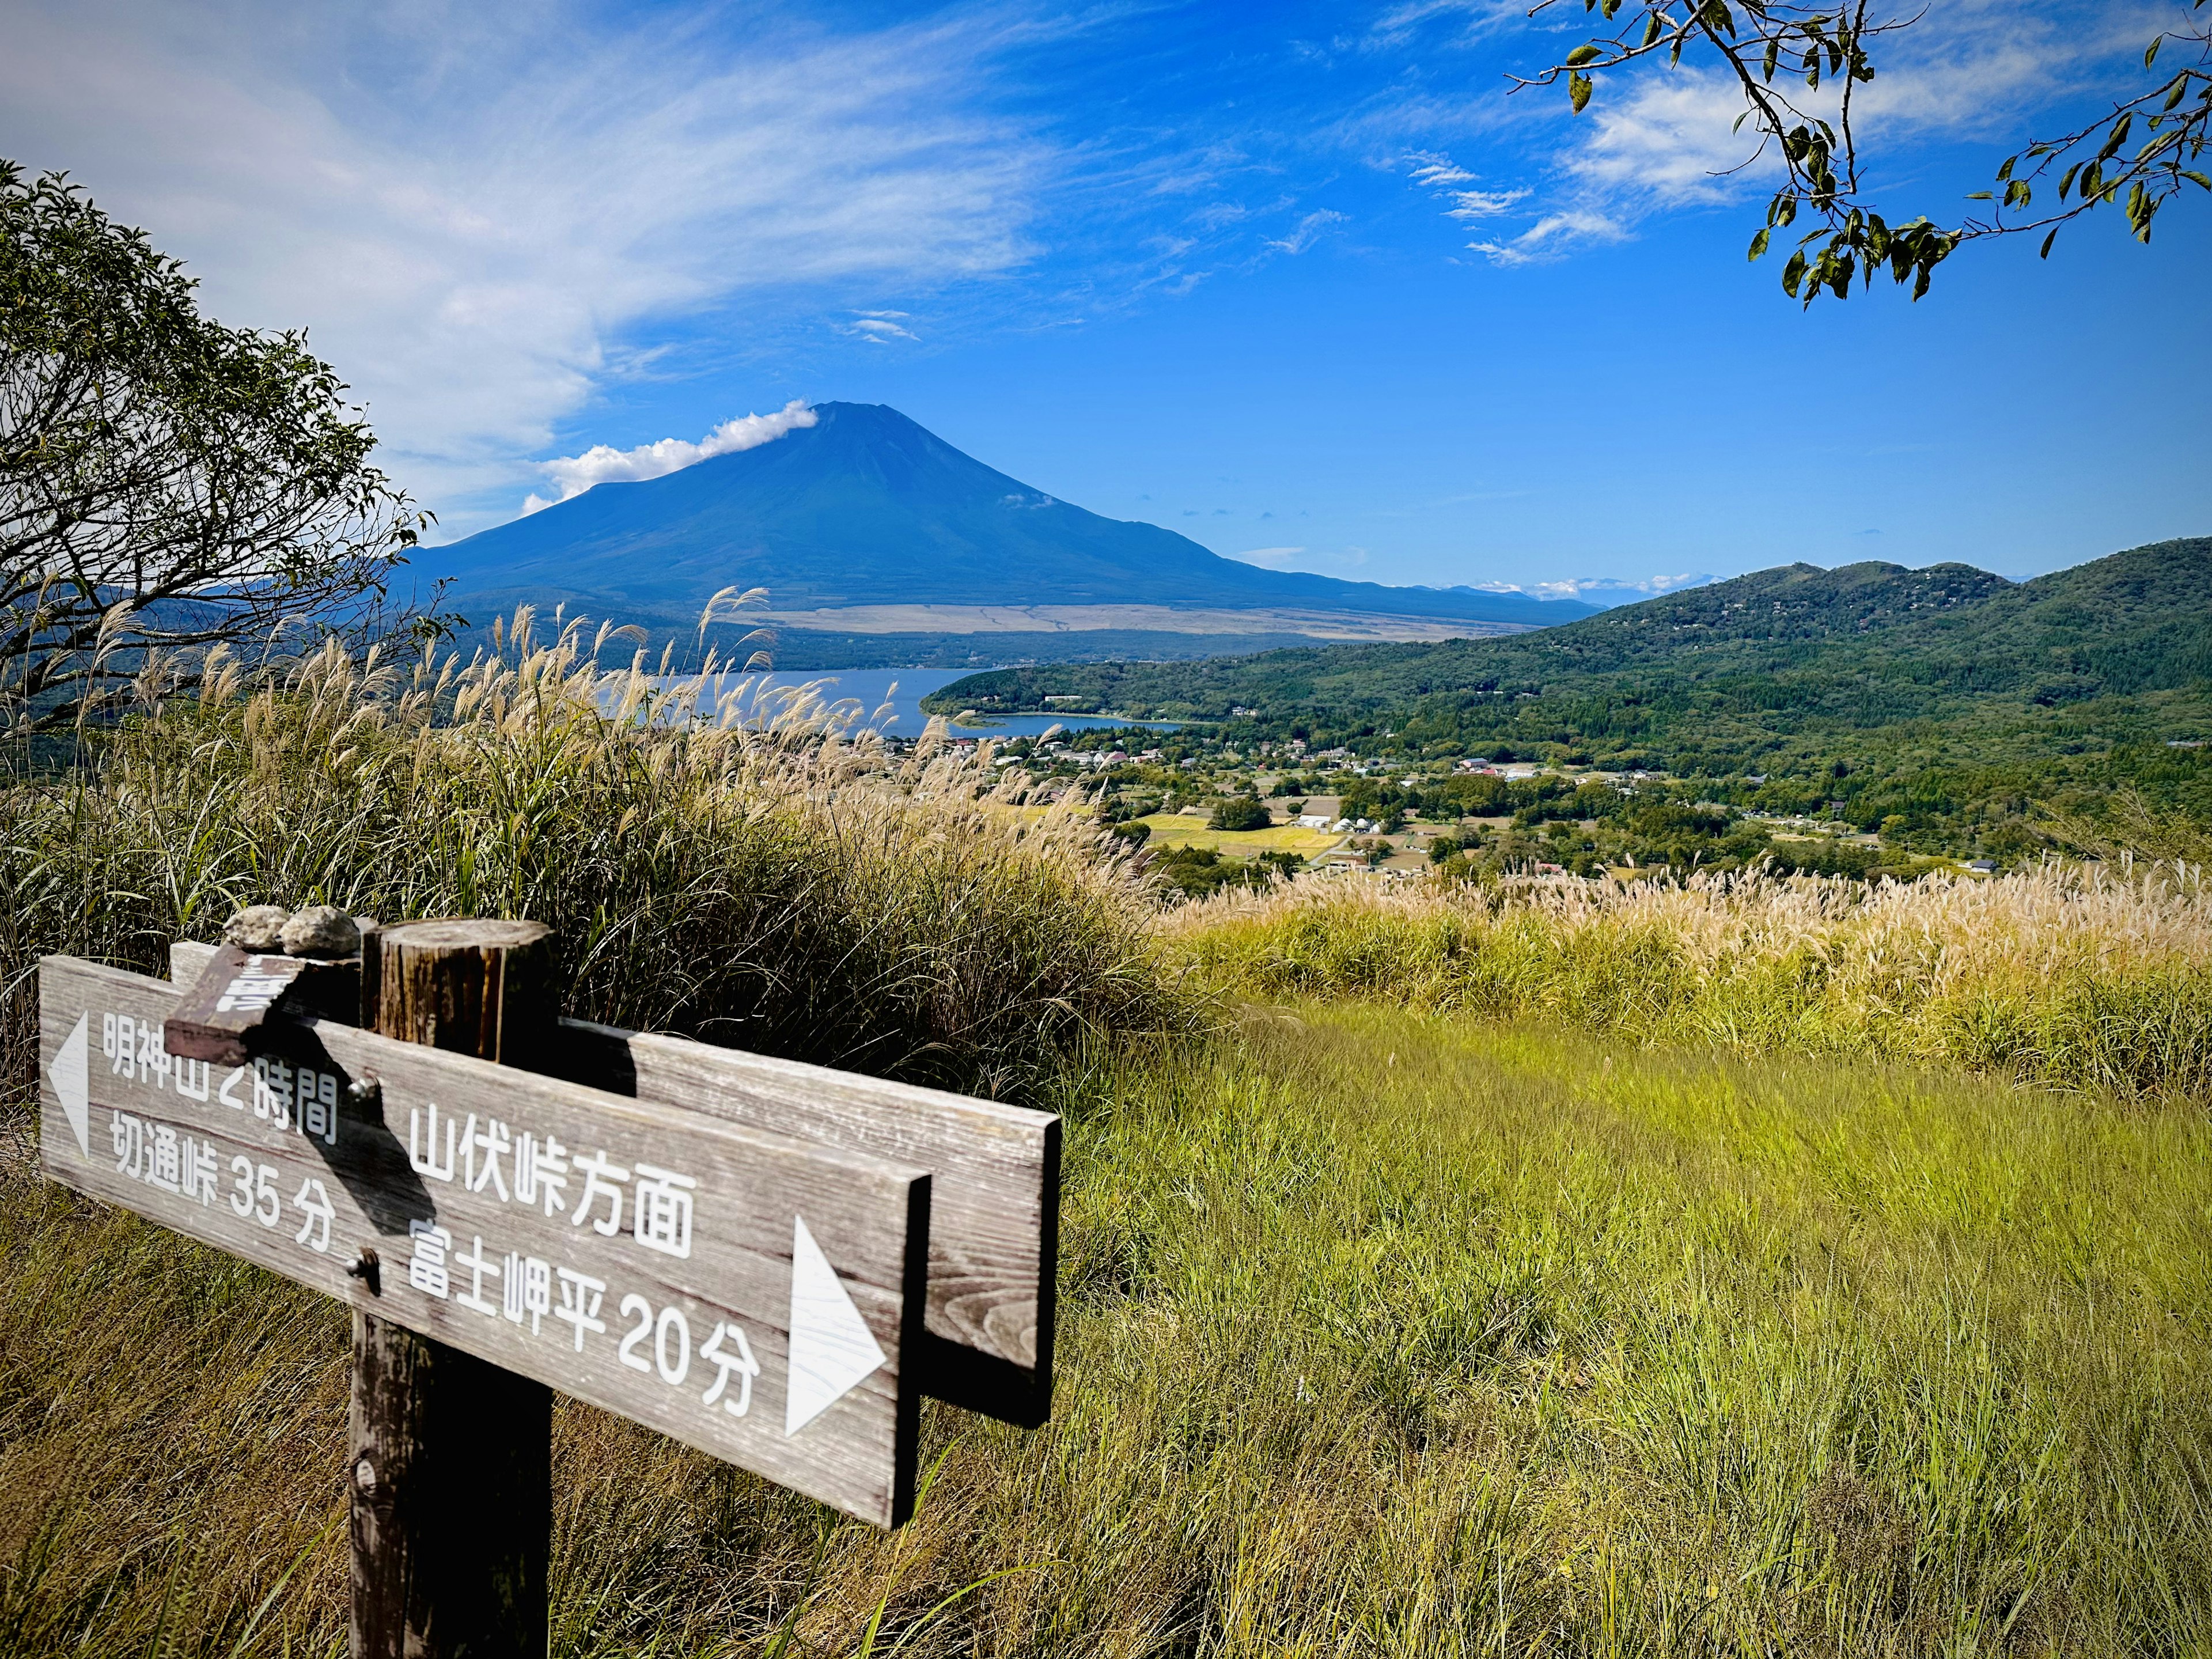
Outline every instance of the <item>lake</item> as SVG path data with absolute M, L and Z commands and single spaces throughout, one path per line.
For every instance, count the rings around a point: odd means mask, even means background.
M 858 704 L 860 725 L 879 726 L 888 735 L 908 738 L 920 736 L 929 719 L 920 708 L 922 698 L 965 677 L 987 669 L 860 669 L 715 677 L 720 695 L 727 695 L 750 682 L 746 698 L 812 685 L 826 702 Z M 984 724 L 954 728 L 958 735 L 1007 738 L 1039 735 L 1055 724 L 1072 730 L 1120 728 L 1140 725 L 1158 732 L 1179 729 L 1176 722 L 1133 722 L 1092 715 L 1013 715 Z M 681 677 L 663 684 L 684 684 Z

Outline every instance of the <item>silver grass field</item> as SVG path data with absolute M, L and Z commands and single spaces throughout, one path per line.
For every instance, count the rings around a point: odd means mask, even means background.
M 559 930 L 571 1012 L 1047 1105 L 1068 1116 L 1060 1378 L 1053 1423 L 1029 1435 L 942 1407 L 925 1416 L 929 1488 L 910 1527 L 884 1535 L 577 1404 L 556 1411 L 556 1655 L 2193 1654 L 2212 1651 L 2212 1440 L 2205 1241 L 2212 1216 L 2212 908 L 2191 866 L 2052 867 L 1999 880 L 1865 890 L 1808 878 L 1626 885 L 1528 879 L 1492 890 L 1310 882 L 1170 909 L 1077 806 L 1025 807 L 1019 778 L 934 748 L 896 757 L 818 705 L 705 719 L 642 673 L 605 678 L 573 635 L 535 648 L 525 639 L 476 664 L 314 659 L 275 685 L 237 675 L 197 702 L 148 703 L 65 769 L 17 769 L 0 795 L 10 897 L 0 928 L 7 1062 L 0 1240 L 0 1653 L 214 1656 L 343 1652 L 344 1322 L 335 1307 L 239 1262 L 41 1183 L 32 1145 L 33 965 L 59 950 L 157 971 L 171 937 L 208 938 L 238 902 L 328 901 L 379 915 L 529 915 Z

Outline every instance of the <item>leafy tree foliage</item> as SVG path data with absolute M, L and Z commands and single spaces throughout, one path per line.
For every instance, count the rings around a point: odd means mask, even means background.
M 1158 855 L 1151 867 L 1167 889 L 1186 898 L 1205 897 L 1230 886 L 1264 888 L 1278 875 L 1294 874 L 1304 861 L 1297 854 L 1265 852 L 1251 859 L 1224 858 L 1215 849 L 1186 846 L 1171 848 Z
M 1272 824 L 1272 818 L 1266 805 L 1249 795 L 1224 799 L 1214 807 L 1209 819 L 1209 827 L 1217 830 L 1240 831 L 1267 829 Z
M 65 724 L 135 680 L 150 688 L 191 684 L 216 647 L 270 641 L 293 625 L 329 629 L 358 623 L 381 604 L 390 571 L 428 519 L 368 460 L 375 441 L 332 369 L 308 353 L 304 333 L 231 329 L 198 314 L 191 279 L 140 232 L 113 223 L 58 173 L 28 180 L 15 164 L 0 161 L 0 696 L 19 727 Z
M 2154 36 L 2143 57 L 2144 84 L 2090 123 L 2030 144 L 2001 163 L 1993 189 L 1967 198 L 1991 204 L 1986 214 L 1942 227 L 1923 216 L 1892 225 L 1876 208 L 1865 185 L 1854 94 L 1876 75 L 1873 54 L 1883 38 L 1913 26 L 1923 15 L 1876 16 L 1867 0 L 1583 0 L 1612 32 L 1586 41 L 1521 86 L 1565 84 L 1577 114 L 1590 105 L 1600 72 L 1715 57 L 1740 89 L 1753 147 L 1736 171 L 1778 156 L 1784 173 L 1748 250 L 1755 261 L 1804 214 L 1812 221 L 1784 265 L 1783 287 L 1808 307 L 1824 293 L 1847 298 L 1855 277 L 1869 287 L 1883 272 L 1921 297 L 1936 267 L 1966 241 L 2041 231 L 2045 258 L 2063 223 L 2120 200 L 2132 234 L 2148 243 L 2159 210 L 2188 185 L 2212 191 L 2212 179 L 2199 166 L 2212 134 L 2212 21 L 2204 0 L 2190 0 L 2190 21 Z M 1560 0 L 1539 0 L 1538 13 Z

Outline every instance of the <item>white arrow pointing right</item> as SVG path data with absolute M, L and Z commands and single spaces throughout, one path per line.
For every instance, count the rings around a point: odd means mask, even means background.
M 887 1358 L 802 1218 L 794 1216 L 786 1435 L 792 1436 L 882 1365 Z

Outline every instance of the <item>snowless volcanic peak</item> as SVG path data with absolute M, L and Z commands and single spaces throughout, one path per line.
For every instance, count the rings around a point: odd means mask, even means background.
M 416 558 L 425 576 L 452 576 L 455 595 L 496 603 L 568 600 L 607 616 L 689 617 L 724 587 L 768 587 L 775 612 L 804 626 L 881 633 L 1161 625 L 1225 633 L 1268 619 L 1290 631 L 1376 636 L 1498 631 L 1572 620 L 1596 607 L 1472 589 L 1398 588 L 1261 568 L 1228 559 L 1159 526 L 1105 519 L 989 468 L 888 406 L 830 402 L 778 438 L 645 481 L 602 483 L 580 495 Z

